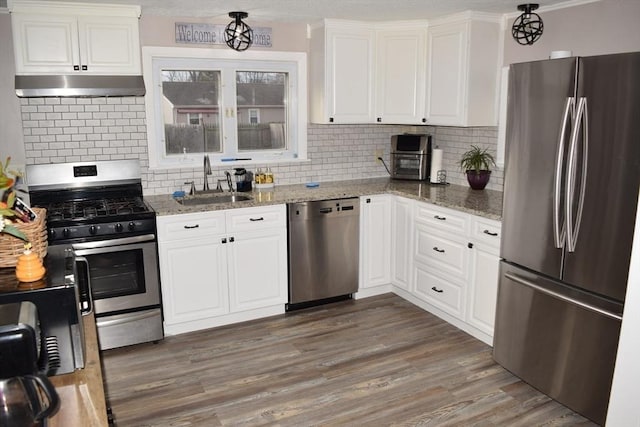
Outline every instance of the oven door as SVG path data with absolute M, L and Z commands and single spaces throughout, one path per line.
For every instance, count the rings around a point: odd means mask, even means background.
M 150 234 L 141 236 L 91 242 L 77 243 L 72 245 L 73 251 L 76 258 L 76 278 L 80 291 L 86 290 L 92 302 L 96 315 L 160 305 L 159 281 L 155 235 Z

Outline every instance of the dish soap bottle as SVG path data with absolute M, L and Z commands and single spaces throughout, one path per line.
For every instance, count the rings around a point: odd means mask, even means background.
M 46 271 L 42 263 L 42 261 L 36 253 L 31 251 L 31 244 L 26 244 L 24 253 L 18 257 L 16 268 L 16 276 L 20 282 L 32 282 L 37 281 L 43 278 Z

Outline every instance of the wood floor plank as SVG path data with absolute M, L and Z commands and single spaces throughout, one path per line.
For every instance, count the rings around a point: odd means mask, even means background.
M 555 426 L 594 425 L 587 420 L 532 388 L 492 361 L 490 347 L 395 295 L 385 295 L 353 301 L 346 301 L 249 322 L 169 337 L 157 344 L 145 344 L 103 352 L 105 386 L 118 426 L 313 426 L 438 426 L 551 425 Z

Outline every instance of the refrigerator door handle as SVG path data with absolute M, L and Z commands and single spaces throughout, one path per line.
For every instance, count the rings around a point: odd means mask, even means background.
M 560 249 L 564 246 L 566 221 L 561 221 L 561 209 L 560 204 L 561 198 L 562 176 L 562 168 L 564 161 L 564 156 L 566 135 L 566 131 L 570 115 L 570 113 L 574 112 L 575 101 L 575 97 L 568 97 L 565 105 L 563 117 L 558 138 L 556 158 L 555 168 L 554 185 L 553 212 L 553 221 L 554 241 L 555 247 Z M 573 114 L 571 116 L 573 119 Z
M 608 317 L 619 321 L 623 320 L 621 315 L 592 305 L 544 287 L 532 282 L 529 280 L 520 276 L 507 271 L 503 276 L 509 279 L 524 286 L 528 287 L 557 299 L 561 300 L 588 310 Z
M 567 224 L 567 248 L 568 252 L 575 252 L 583 211 L 586 186 L 588 158 L 588 128 L 587 99 L 582 96 L 579 101 L 576 115 L 576 119 L 572 130 L 568 161 L 569 167 L 566 186 L 565 213 Z M 578 203 L 575 219 L 573 215 L 573 207 L 576 183 L 575 182 L 576 177 L 578 142 L 578 137 L 580 134 L 580 125 L 582 125 L 582 143 L 581 178 Z

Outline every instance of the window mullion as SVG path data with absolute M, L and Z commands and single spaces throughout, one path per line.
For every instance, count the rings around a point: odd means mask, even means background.
M 231 68 L 227 67 L 222 70 L 222 104 L 224 113 L 223 116 L 223 157 L 236 156 L 238 152 L 237 145 L 237 108 L 236 93 L 235 70 Z

